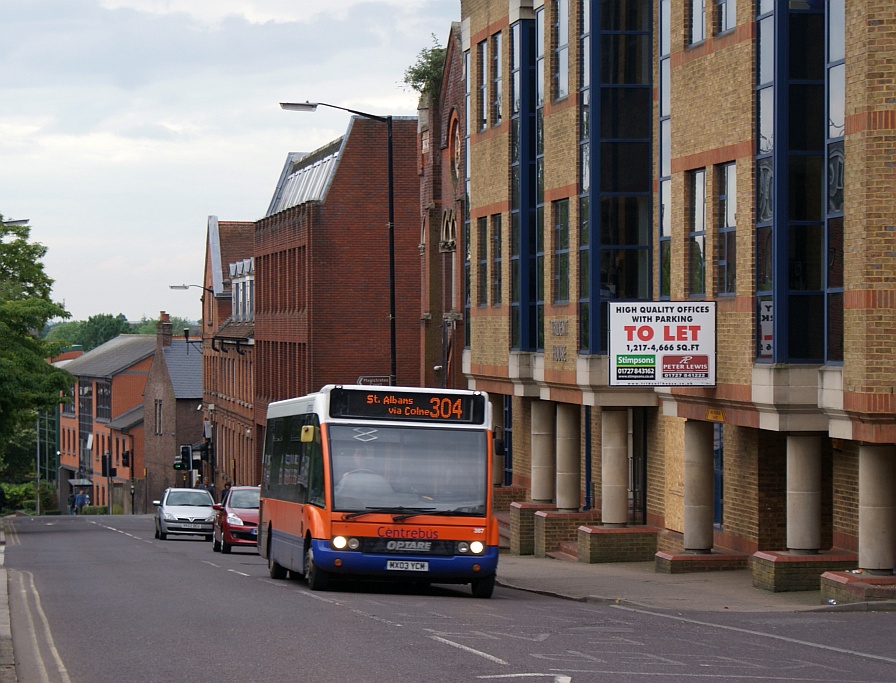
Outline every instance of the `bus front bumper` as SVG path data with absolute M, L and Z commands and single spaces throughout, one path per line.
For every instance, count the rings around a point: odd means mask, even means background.
M 489 546 L 481 555 L 469 555 L 377 554 L 333 549 L 328 541 L 313 540 L 312 545 L 315 564 L 322 570 L 335 574 L 360 578 L 370 578 L 449 583 L 455 582 L 462 583 L 475 579 L 495 575 L 497 568 L 499 550 L 498 546 Z

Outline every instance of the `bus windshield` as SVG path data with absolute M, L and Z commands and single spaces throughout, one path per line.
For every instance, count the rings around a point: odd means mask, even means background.
M 332 424 L 328 426 L 329 449 L 333 479 L 333 510 L 355 512 L 381 511 L 414 514 L 428 514 L 485 515 L 488 490 L 487 483 L 487 432 L 483 430 L 464 430 L 439 428 Z

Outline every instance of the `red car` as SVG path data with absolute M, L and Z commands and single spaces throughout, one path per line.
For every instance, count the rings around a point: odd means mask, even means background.
M 222 503 L 212 506 L 216 512 L 213 528 L 213 551 L 228 554 L 234 546 L 251 546 L 257 549 L 258 514 L 260 490 L 260 486 L 235 486 L 230 489 Z

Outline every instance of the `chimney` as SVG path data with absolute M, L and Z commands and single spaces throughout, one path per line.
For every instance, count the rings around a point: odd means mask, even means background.
M 169 314 L 161 310 L 159 321 L 157 324 L 157 347 L 170 347 L 172 340 L 172 325 Z

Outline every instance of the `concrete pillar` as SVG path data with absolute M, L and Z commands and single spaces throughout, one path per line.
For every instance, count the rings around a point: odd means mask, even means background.
M 707 553 L 711 551 L 713 543 L 713 424 L 709 422 L 687 420 L 685 424 L 684 441 L 684 547 L 686 551 Z
M 889 445 L 865 445 L 859 447 L 859 544 L 858 565 L 864 570 L 892 574 L 896 559 L 896 488 L 896 448 Z
M 607 526 L 625 526 L 628 518 L 628 411 L 603 409 L 601 415 L 601 515 L 602 523 Z
M 787 491 L 786 514 L 787 531 L 786 540 L 788 549 L 794 552 L 806 554 L 817 553 L 821 545 L 821 437 L 800 435 L 787 437 L 786 487 Z
M 557 469 L 556 476 L 557 498 L 556 502 L 558 510 L 565 511 L 579 511 L 581 504 L 581 460 L 580 407 L 576 405 L 557 403 L 556 435 Z
M 534 400 L 532 404 L 531 417 L 531 497 L 534 502 L 554 502 L 555 492 L 555 403 L 539 400 Z

